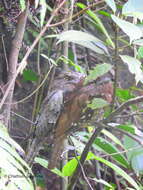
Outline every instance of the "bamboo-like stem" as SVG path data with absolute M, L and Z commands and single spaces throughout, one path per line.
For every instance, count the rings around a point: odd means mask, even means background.
M 20 48 L 21 48 L 22 42 L 24 35 L 27 20 L 29 8 L 29 3 L 27 3 L 27 6 L 25 11 L 20 14 L 22 15 L 19 16 L 14 39 L 13 39 L 10 53 L 9 58 L 9 64 L 8 79 L 8 83 L 10 83 L 13 79 L 13 82 L 11 86 L 10 85 L 9 90 L 5 99 L 5 100 L 7 104 L 5 104 L 3 109 L 4 121 L 5 126 L 7 126 L 8 128 L 9 125 L 11 109 L 11 104 L 13 99 L 13 95 L 14 91 L 15 83 L 16 78 L 14 78 L 18 64 L 18 60 Z

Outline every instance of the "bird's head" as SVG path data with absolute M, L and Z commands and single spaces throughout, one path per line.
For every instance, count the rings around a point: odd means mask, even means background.
M 69 93 L 75 91 L 77 89 L 78 89 L 83 86 L 84 78 L 85 80 L 85 75 L 81 73 L 72 71 L 64 71 L 62 72 L 58 75 L 55 77 L 52 89 L 60 89 L 64 91 L 64 93 Z

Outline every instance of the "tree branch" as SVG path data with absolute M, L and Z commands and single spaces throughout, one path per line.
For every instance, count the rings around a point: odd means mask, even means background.
M 89 151 L 89 150 L 91 147 L 94 141 L 99 135 L 101 131 L 105 128 L 106 128 L 106 125 L 105 125 L 101 123 L 97 123 L 98 127 L 95 130 L 93 134 L 86 145 L 81 155 L 79 162 L 75 171 L 74 174 L 73 174 L 68 187 L 67 190 L 73 190 L 77 181 L 79 178 L 79 177 L 81 170 L 81 166 L 83 166 Z
M 13 81 L 13 83 L 12 84 L 7 95 L 6 101 L 6 105 L 5 103 L 3 113 L 4 115 L 4 123 L 8 128 L 8 125 L 10 118 L 11 105 L 13 97 L 14 88 L 15 84 L 15 79 L 13 80 L 15 74 L 16 72 L 17 67 L 18 63 L 18 59 L 19 53 L 21 47 L 24 34 L 25 30 L 26 23 L 28 15 L 29 7 L 29 3 L 27 3 L 27 7 L 25 11 L 21 13 L 20 17 L 19 15 L 16 31 L 16 33 L 14 39 L 13 39 L 10 53 L 9 58 L 9 66 L 8 77 L 8 81 L 9 83 L 12 79 Z
M 133 98 L 122 104 L 116 109 L 114 110 L 116 111 L 111 112 L 111 113 L 108 117 L 103 120 L 104 123 L 107 123 L 113 120 L 114 117 L 120 113 L 126 108 L 131 105 L 142 102 L 143 100 L 143 96 L 138 96 L 140 97 Z

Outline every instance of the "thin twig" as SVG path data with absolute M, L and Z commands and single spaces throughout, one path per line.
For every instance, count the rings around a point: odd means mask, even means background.
M 88 9 L 103 3 L 106 1 L 102 0 L 100 1 L 99 1 L 88 6 L 77 13 L 72 16 L 72 20 L 73 19 L 77 17 L 87 11 Z M 62 20 L 62 21 L 52 24 L 48 25 L 51 27 L 53 27 L 58 26 L 67 22 L 71 20 L 71 17 L 67 18 Z
M 99 161 L 95 160 L 95 170 L 97 179 L 101 179 L 102 178 L 101 175 L 101 171 L 99 165 Z M 98 184 L 97 185 L 98 189 L 101 190 L 103 189 L 103 185 L 104 184 L 100 183 Z
M 120 132 L 123 133 L 123 134 L 128 136 L 137 142 L 141 145 L 143 145 L 142 139 L 138 138 L 138 137 L 127 132 L 123 130 L 116 127 L 108 126 L 108 127 L 112 128 L 112 129 Z
M 143 101 L 143 96 L 139 96 L 135 98 L 133 98 L 122 104 L 116 109 L 112 112 L 111 113 L 108 117 L 103 120 L 104 123 L 107 123 L 112 121 L 114 117 L 120 113 L 126 108 L 131 105 L 139 103 Z
M 38 87 L 30 94 L 24 98 L 18 101 L 11 103 L 12 105 L 16 104 L 21 103 L 27 100 L 35 94 L 43 85 L 47 79 L 49 75 L 49 73 L 50 73 L 52 68 L 54 67 L 52 65 L 49 70 L 45 76 L 45 77 Z M 3 103 L 6 104 L 8 103 Z
M 81 165 L 81 170 L 84 178 L 91 190 L 94 190 L 89 181 L 86 175 L 83 167 L 80 163 L 79 161 L 80 167 Z
M 118 61 L 117 63 L 118 55 L 118 27 L 119 26 L 115 25 L 115 52 L 114 67 L 115 74 L 114 78 L 113 93 L 113 95 L 111 107 L 111 111 L 113 111 L 115 105 L 116 95 L 116 91 L 118 83 Z
M 11 112 L 11 113 L 24 120 L 34 125 L 35 123 L 32 121 L 28 119 L 23 116 L 12 111 Z
M 129 114 L 124 115 L 120 115 L 113 117 L 116 118 L 127 118 L 135 116 L 142 116 L 143 114 L 143 113 L 135 113 L 137 112 Z
M 109 157 L 116 155 L 128 153 L 130 151 L 136 150 L 142 148 L 142 145 L 138 145 L 132 148 L 130 148 L 126 150 L 120 151 L 115 153 L 107 154 L 100 156 L 101 158 L 105 158 L 111 156 Z
M 83 166 L 89 151 L 89 150 L 91 147 L 94 141 L 99 135 L 104 128 L 106 128 L 106 125 L 102 124 L 103 123 L 98 123 L 98 127 L 95 130 L 93 134 L 86 145 L 81 155 L 80 160 L 74 173 L 73 176 L 72 176 L 68 187 L 67 190 L 73 190 L 78 179 L 80 174 L 81 168 L 80 164 L 81 165 Z
M 8 63 L 8 59 L 7 56 L 6 49 L 3 36 L 5 35 L 2 35 L 1 39 L 2 37 L 2 44 L 4 52 L 4 55 L 6 63 L 7 73 L 9 69 Z
M 69 46 L 69 45 L 68 41 L 64 41 L 63 46 L 63 55 L 67 58 L 68 58 Z M 68 185 L 68 177 L 66 177 L 62 179 L 61 182 L 61 190 L 66 190 Z M 69 11 L 69 0 L 67 0 L 67 1 L 64 6 L 65 14 L 65 18 L 67 18 L 69 13 L 69 17 L 71 17 L 69 18 L 72 18 L 72 14 L 73 13 L 69 12 L 67 15 L 66 12 Z M 61 163 L 62 167 L 65 165 L 68 160 L 68 150 L 65 154 L 63 159 Z M 65 23 L 63 29 L 64 27 L 64 31 L 68 31 L 69 27 L 69 23 L 71 22 L 71 19 L 69 20 L 69 21 Z M 64 150 L 68 145 L 68 141 L 69 140 L 65 139 L 63 145 Z M 64 70 L 67 71 L 69 70 L 68 65 L 69 64 L 64 64 L 63 67 Z

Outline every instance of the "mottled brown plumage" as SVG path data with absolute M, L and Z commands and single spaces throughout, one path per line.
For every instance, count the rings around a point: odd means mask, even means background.
M 112 84 L 111 82 L 107 82 L 109 83 L 101 84 L 97 86 L 93 83 L 85 86 L 81 86 L 80 88 L 73 92 L 73 97 L 65 104 L 64 109 L 61 113 L 57 122 L 56 127 L 54 138 L 54 143 L 52 151 L 52 154 L 50 159 L 48 168 L 51 169 L 57 166 L 57 163 L 62 153 L 63 149 L 64 141 L 72 130 L 72 128 L 76 128 L 72 125 L 75 123 L 78 123 L 83 113 L 83 109 L 85 108 L 88 101 L 95 97 L 101 97 L 105 99 L 106 99 L 110 104 L 112 100 L 113 90 Z
M 48 167 L 51 169 L 57 166 L 57 163 L 62 153 L 63 149 L 63 145 L 64 141 L 69 133 L 73 127 L 73 123 L 78 123 L 83 113 L 83 109 L 84 109 L 88 101 L 95 97 L 101 97 L 105 99 L 109 102 L 113 101 L 112 100 L 112 96 L 113 92 L 112 83 L 108 82 L 98 85 L 94 83 L 88 84 L 84 86 L 85 75 L 77 72 L 69 71 L 71 72 L 63 72 L 56 77 L 53 82 L 49 95 L 46 97 L 41 106 L 40 115 L 36 128 L 35 133 L 35 137 L 29 147 L 27 153 L 25 160 L 31 165 L 35 156 L 36 156 L 38 152 L 40 147 L 44 142 L 47 137 L 51 135 L 54 135 L 53 141 L 53 145 Z
M 55 78 L 52 84 L 50 91 L 47 96 L 44 100 L 41 106 L 41 107 L 38 120 L 35 129 L 34 136 L 35 136 L 29 144 L 25 158 L 29 165 L 31 165 L 40 148 L 43 144 L 46 138 L 54 133 L 59 117 L 64 109 L 64 102 L 68 102 L 72 97 L 73 92 L 74 92 L 83 85 L 84 77 L 85 77 L 83 74 L 75 72 L 69 71 L 71 72 L 62 72 L 56 77 Z

